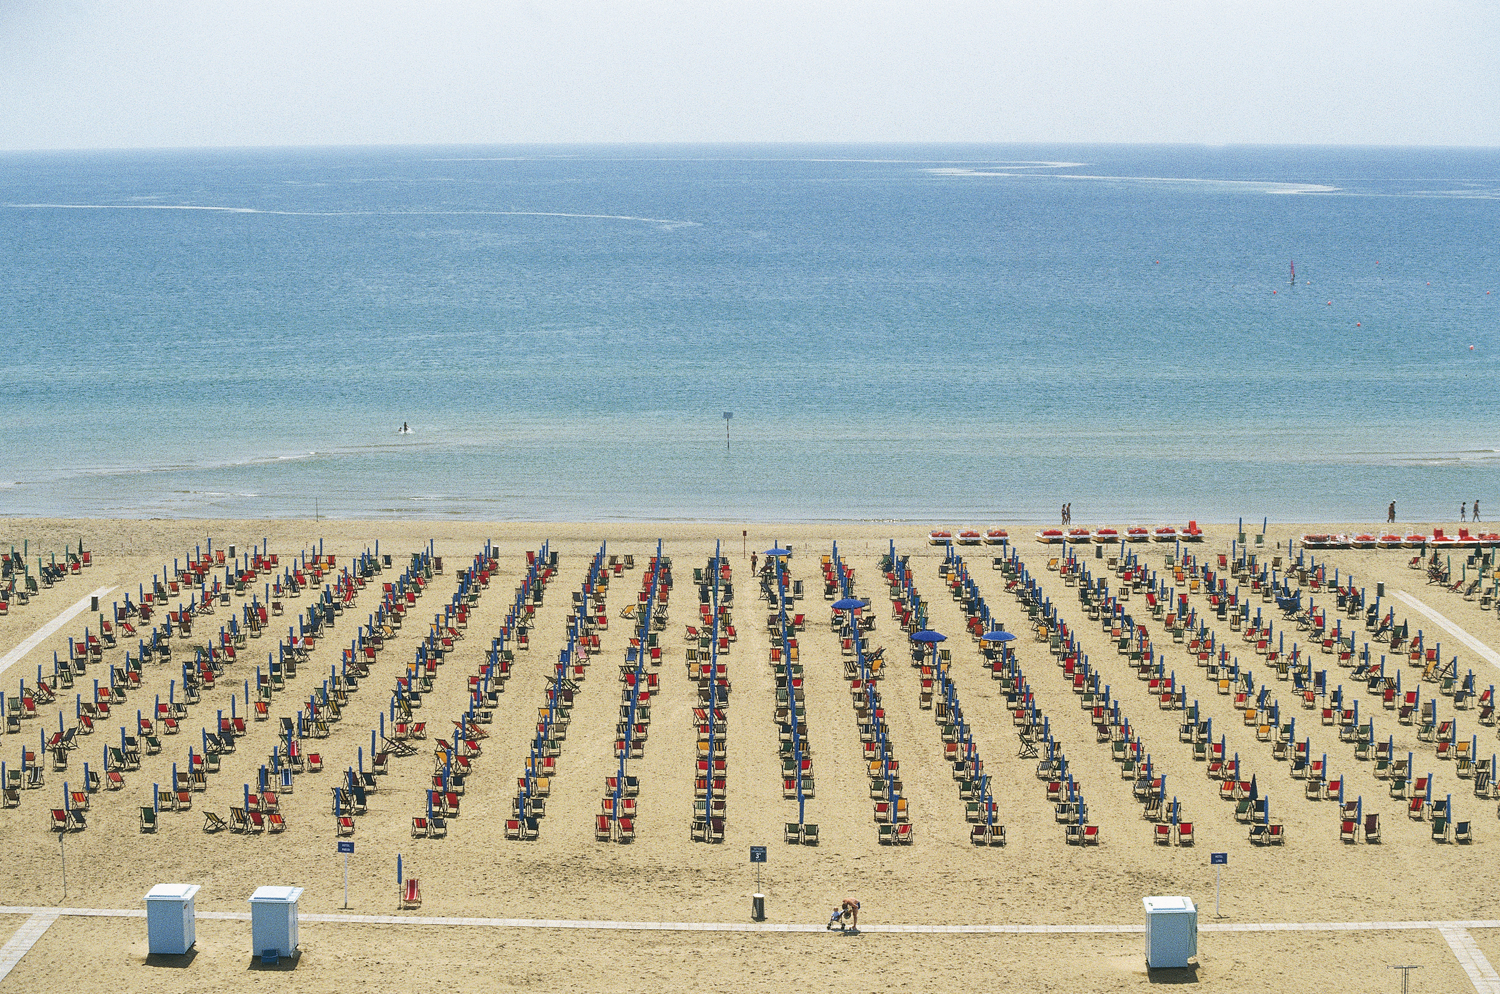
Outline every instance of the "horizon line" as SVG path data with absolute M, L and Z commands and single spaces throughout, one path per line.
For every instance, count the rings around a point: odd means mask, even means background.
M 1097 148 L 1322 149 L 1491 151 L 1500 149 L 1500 142 L 1476 145 L 1419 143 L 1234 141 L 1230 142 L 1164 141 L 939 139 L 873 139 L 843 140 L 780 139 L 646 140 L 598 140 L 339 142 L 300 144 L 266 144 L 262 143 L 183 145 L 126 144 L 91 146 L 0 146 L 0 155 L 61 153 L 277 151 L 451 148 L 591 148 L 614 149 L 632 148 L 773 147 L 931 147 L 938 146 L 983 148 L 1050 147 Z

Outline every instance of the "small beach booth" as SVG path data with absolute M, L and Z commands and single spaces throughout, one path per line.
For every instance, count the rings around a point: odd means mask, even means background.
M 251 895 L 252 954 L 266 960 L 294 956 L 298 943 L 298 902 L 304 888 L 278 886 L 261 886 Z
M 1143 898 L 1146 917 L 1145 928 L 1146 962 L 1149 969 L 1188 967 L 1188 958 L 1197 957 L 1197 910 L 1191 898 L 1176 896 L 1152 896 Z
M 195 896 L 201 885 L 181 884 L 157 884 L 145 895 L 149 953 L 153 955 L 182 955 L 187 953 L 195 943 Z

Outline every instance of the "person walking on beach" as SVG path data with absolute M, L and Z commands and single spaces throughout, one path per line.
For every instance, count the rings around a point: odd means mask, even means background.
M 1462 522 L 1466 520 L 1467 504 L 1466 502 L 1461 503 L 1460 514 L 1460 521 Z
M 758 554 L 752 553 L 751 557 L 752 561 L 752 576 L 757 575 Z
M 1476 498 L 1473 502 L 1471 520 L 1474 522 L 1480 522 L 1480 506 L 1479 502 Z
M 1388 523 L 1394 523 L 1396 519 L 1396 504 L 1394 500 L 1390 502 L 1388 509 Z

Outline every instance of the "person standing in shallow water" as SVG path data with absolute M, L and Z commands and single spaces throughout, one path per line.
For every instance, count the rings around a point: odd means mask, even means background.
M 1388 508 L 1388 523 L 1394 523 L 1396 514 L 1396 505 L 1395 501 L 1391 501 Z
M 1467 503 L 1461 503 L 1460 512 L 1460 521 L 1462 522 L 1466 520 L 1467 507 Z

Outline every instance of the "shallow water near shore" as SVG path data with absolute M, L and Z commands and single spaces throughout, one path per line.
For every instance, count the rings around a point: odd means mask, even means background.
M 1134 147 L 711 147 L 378 149 L 0 155 L 0 333 L 10 347 L 0 393 L 11 426 L 0 460 L 0 514 L 149 517 L 455 517 L 488 520 L 649 519 L 1047 521 L 1069 500 L 1076 520 L 1374 520 L 1394 498 L 1403 519 L 1447 519 L 1476 496 L 1492 507 L 1500 464 L 1493 420 L 1499 295 L 1500 151 Z

